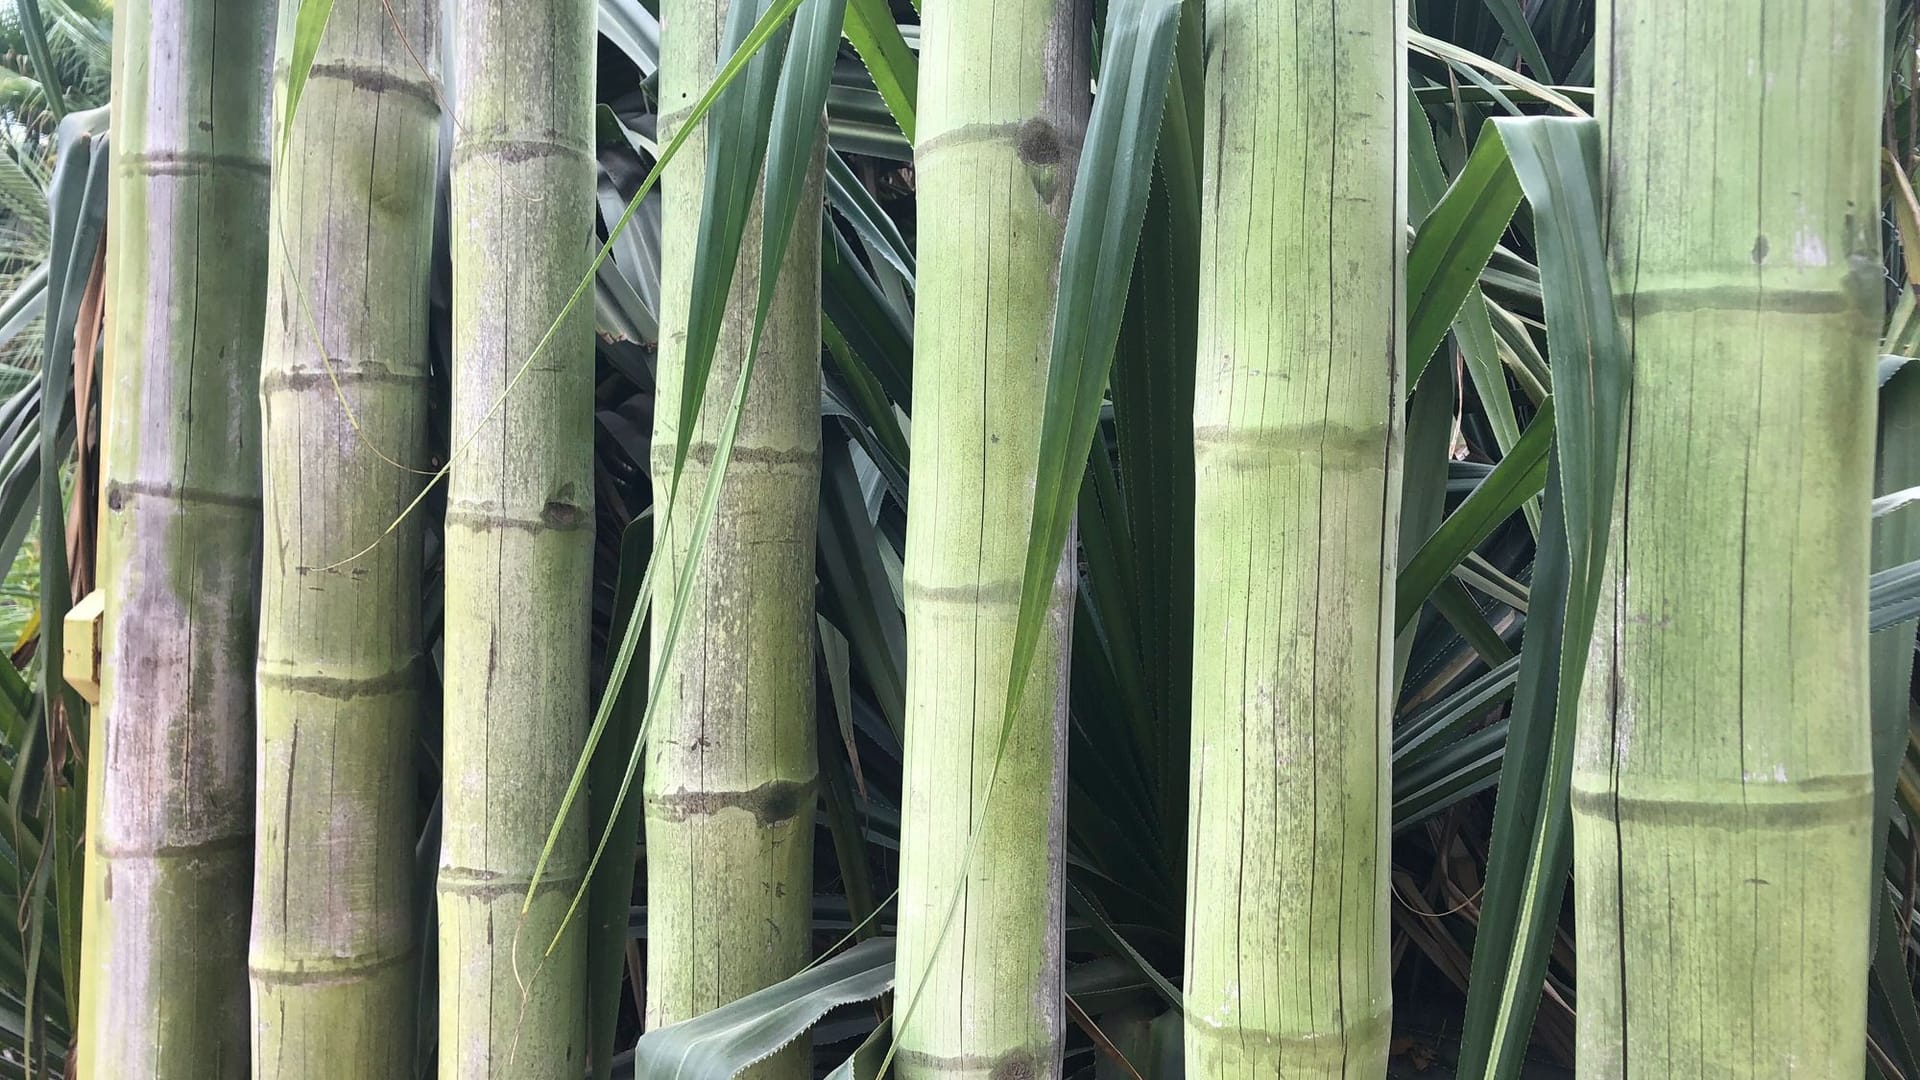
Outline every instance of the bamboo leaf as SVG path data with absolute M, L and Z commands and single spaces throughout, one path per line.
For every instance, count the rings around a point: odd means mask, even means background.
M 1900 913 L 1890 899 L 1882 893 L 1873 907 L 1876 926 L 1870 975 L 1870 987 L 1874 1003 L 1889 1019 L 1898 1055 L 1897 1064 L 1911 1076 L 1920 1068 L 1920 1008 L 1916 1004 L 1912 981 L 1904 956 L 1906 950 L 1899 925 Z
M 877 937 L 776 984 L 736 1000 L 692 1019 L 646 1033 L 635 1046 L 635 1074 L 654 1080 L 726 1080 L 767 1059 L 803 1035 L 832 1008 L 878 998 L 892 988 L 894 977 L 894 940 Z
M 1869 696 L 1874 766 L 1874 798 L 1877 826 L 1873 835 L 1873 866 L 1883 866 L 1896 811 L 1895 786 L 1909 744 L 1916 629 L 1920 624 L 1910 619 L 1891 626 L 1869 641 Z M 1920 484 L 1920 372 L 1909 368 L 1894 375 L 1879 393 L 1875 491 L 1913 492 L 1909 485 Z M 1873 530 L 1873 565 L 1880 566 L 1920 559 L 1920 516 L 1913 513 L 1880 515 L 1881 500 L 1876 500 Z M 1920 1055 L 1920 1035 L 1908 1040 L 1907 1053 Z M 1891 928 L 1883 924 L 1876 929 L 1876 938 L 1884 938 Z M 1886 917 L 1876 905 L 1876 922 L 1885 923 Z M 1879 972 L 1883 962 L 1876 952 L 1875 971 Z M 1903 1008 L 1912 1009 L 1910 988 Z
M 1446 62 L 1481 83 L 1482 87 L 1497 98 L 1504 98 L 1504 94 L 1477 73 L 1483 73 L 1502 80 L 1512 89 L 1554 106 L 1571 117 L 1588 118 L 1588 113 L 1566 94 L 1516 72 L 1457 45 L 1411 29 L 1407 34 L 1410 49 Z
M 903 614 L 894 602 L 879 561 L 881 540 L 862 504 L 847 439 L 836 434 L 824 438 L 820 506 L 820 541 L 818 545 L 822 611 L 844 635 L 870 685 L 877 704 L 897 738 L 903 737 L 905 722 L 905 639 Z
M 820 132 L 824 101 L 845 0 L 787 0 L 784 10 L 795 11 L 796 49 L 781 63 L 775 100 L 763 109 L 746 95 L 763 90 L 765 84 L 751 79 L 741 89 L 735 111 L 716 115 L 716 121 L 755 123 L 763 115 L 768 130 L 736 139 L 732 128 L 720 127 L 709 133 L 708 178 L 729 177 L 729 190 L 737 187 L 732 178 L 744 169 L 749 179 L 760 176 L 762 156 L 767 161 L 759 287 L 752 333 L 723 423 L 656 659 L 660 670 L 671 664 L 740 423 L 765 324 L 800 209 L 801 194 Z M 717 205 L 712 201 L 719 184 L 709 184 L 693 277 L 694 309 L 702 308 L 702 289 L 718 287 L 720 304 L 730 289 L 745 224 L 711 223 L 708 219 L 746 212 L 729 202 Z M 716 317 L 696 347 L 694 317 L 690 311 L 682 417 L 663 517 L 672 515 L 692 428 L 702 405 L 723 309 L 715 307 Z M 781 4 L 765 9 L 751 26 L 744 14 L 767 0 L 735 0 L 729 36 L 740 40 L 735 56 L 773 40 L 778 24 L 768 25 L 783 9 Z M 645 738 L 660 699 L 661 682 L 650 685 L 640 727 L 611 811 L 617 817 L 638 771 Z M 603 700 L 618 693 L 630 668 L 642 620 L 636 615 L 624 633 Z M 583 759 L 552 829 L 535 876 L 536 883 L 578 787 L 581 773 L 606 724 L 597 714 Z M 612 836 L 602 831 L 589 864 L 590 879 Z M 650 559 L 639 592 L 651 599 L 655 560 Z M 587 884 L 583 883 L 562 923 L 562 931 L 581 900 Z M 749 208 L 754 194 L 750 185 L 745 196 Z
M 1503 791 L 1520 794 L 1496 804 L 1494 851 L 1470 988 L 1463 1068 L 1500 1079 L 1518 1075 L 1570 866 L 1570 791 L 1575 714 L 1597 607 L 1618 475 L 1630 360 L 1621 338 L 1607 267 L 1600 211 L 1598 124 L 1590 121 L 1530 118 L 1494 121 L 1533 210 L 1556 402 L 1562 403 L 1555 455 L 1559 513 L 1548 512 L 1531 600 L 1527 650 L 1539 657 L 1530 676 L 1523 651 L 1523 681 L 1515 716 L 1520 744 L 1509 748 L 1512 776 L 1503 773 Z M 1557 587 L 1564 542 L 1564 593 Z M 1498 816 L 1511 803 L 1504 832 Z
M 879 1080 L 886 1061 L 890 1038 L 890 1025 L 882 1021 L 862 1042 L 852 1055 L 828 1074 L 827 1080 Z
M 71 383 L 79 319 L 88 282 L 101 255 L 111 161 L 105 137 L 89 133 L 90 115 L 72 114 L 60 124 L 58 136 L 62 151 L 50 191 L 54 263 L 48 285 L 49 322 L 41 361 L 42 423 L 40 428 L 39 513 L 41 554 L 40 609 L 43 614 L 39 664 L 45 755 L 38 760 L 50 767 L 60 742 L 68 737 L 67 724 L 84 724 L 84 704 L 62 677 L 63 621 L 71 599 L 66 552 L 66 518 L 59 466 L 67 453 L 63 419 L 72 406 Z M 26 956 L 25 1013 L 37 1017 L 38 969 L 47 935 L 44 917 L 49 907 L 57 909 L 56 928 L 76 949 L 80 938 L 77 888 L 58 857 L 50 864 L 42 858 L 35 867 Z M 76 981 L 78 957 L 65 948 L 55 958 L 64 988 Z M 52 803 L 35 811 L 37 817 L 59 818 L 59 784 L 47 783 L 39 795 Z
M 294 25 L 294 36 L 279 127 L 280 143 L 276 157 L 284 157 L 286 140 L 293 128 L 294 118 L 332 12 L 333 0 L 297 0 L 299 8 Z
M 1408 405 L 1397 555 L 1401 571 L 1444 520 L 1447 494 L 1450 450 L 1455 428 L 1456 387 L 1454 365 L 1445 362 L 1427 365 Z M 1394 649 L 1394 685 L 1397 695 L 1403 686 L 1418 629 L 1417 620 L 1396 634 Z
M 1549 83 L 1556 82 L 1555 75 L 1546 61 L 1526 15 L 1515 0 L 1484 0 L 1486 7 L 1499 24 L 1507 40 L 1513 44 L 1527 64 L 1533 68 L 1536 74 Z
M 872 195 L 853 173 L 843 156 L 837 150 L 828 150 L 826 157 L 826 178 L 829 202 L 853 228 L 870 250 L 885 260 L 912 285 L 917 272 L 916 257 L 894 223 L 884 212 Z
M 635 65 L 643 79 L 651 78 L 657 70 L 660 26 L 655 15 L 635 0 L 599 0 L 597 24 L 599 34 L 620 49 Z
M 1481 660 L 1490 665 L 1497 665 L 1512 659 L 1513 653 L 1463 586 L 1451 574 L 1431 593 L 1430 600 L 1436 610 L 1468 643 Z
M 1396 775 L 1416 764 L 1456 737 L 1468 722 L 1513 696 L 1523 658 L 1515 657 L 1490 669 L 1484 674 L 1430 706 L 1412 719 L 1395 727 L 1393 735 L 1393 758 Z
M 1099 802 L 1116 821 L 1137 814 L 1141 829 L 1120 828 L 1144 869 L 1128 878 L 1169 912 L 1182 910 L 1192 674 L 1194 461 L 1193 408 L 1200 280 L 1199 101 L 1202 38 L 1196 5 L 1183 5 L 1157 152 L 1157 163 L 1111 375 L 1111 439 L 1103 425 L 1087 461 L 1093 484 L 1083 484 L 1079 541 L 1088 566 L 1076 602 L 1075 635 L 1101 641 L 1101 661 L 1071 668 L 1076 745 L 1123 757 L 1124 772 L 1091 773 L 1069 766 L 1086 799 Z M 1093 848 L 1104 835 L 1069 813 L 1069 830 Z M 1103 720 L 1124 718 L 1125 740 L 1105 737 Z M 1083 750 L 1069 750 L 1069 762 L 1091 760 Z
M 773 296 L 779 270 L 794 230 L 812 221 L 802 215 L 806 176 L 814 159 L 848 0 L 806 0 L 794 15 L 794 45 L 781 72 L 774 103 L 774 115 L 781 119 L 772 126 L 767 155 L 764 204 L 765 229 L 771 242 L 762 246 L 760 297 L 756 314 L 755 347 Z
M 917 59 L 893 21 L 887 0 L 850 0 L 846 13 L 845 34 L 861 58 L 900 130 L 910 144 L 915 141 L 918 73 Z
M 635 874 L 635 859 L 616 858 L 600 863 L 589 878 L 587 941 L 587 1015 L 592 1073 L 595 1080 L 608 1080 L 611 1074 L 622 993 L 625 950 Z M 638 800 L 619 806 L 612 797 L 624 777 L 624 765 L 639 740 L 646 685 L 642 680 L 629 680 L 619 693 L 607 736 L 593 752 L 588 783 L 590 836 L 607 835 L 609 848 L 628 850 L 638 844 L 641 814 Z M 652 515 L 644 514 L 627 526 L 622 535 L 610 640 L 620 640 L 634 620 L 641 619 L 640 584 L 654 547 Z
M 828 229 L 830 243 L 823 243 L 822 270 L 822 303 L 824 320 L 832 324 L 884 394 L 887 400 L 911 411 L 913 332 L 910 313 L 899 310 L 887 302 L 876 282 L 859 261 L 846 237 L 837 229 Z M 879 423 L 877 410 L 869 419 L 869 423 Z
M 777 0 L 748 33 L 664 149 L 603 243 L 568 303 L 503 391 L 501 401 L 545 350 L 555 334 L 592 287 L 599 268 L 608 257 L 619 234 L 627 227 L 657 183 L 660 173 L 676 155 L 696 125 L 792 13 L 802 0 Z M 593 753 L 604 733 L 641 636 L 635 619 L 621 639 L 610 674 L 581 755 L 541 853 L 526 893 L 528 904 L 542 879 L 558 838 L 583 789 Z M 721 470 L 717 465 L 708 483 L 701 521 L 710 521 L 713 505 L 717 502 Z M 657 559 L 649 559 L 640 592 L 643 597 L 652 597 L 652 579 Z M 621 788 L 618 800 L 624 800 L 639 759 L 637 750 L 628 765 L 628 783 Z M 747 379 L 741 378 L 731 413 L 736 422 Z M 588 869 L 589 880 L 608 839 L 604 832 Z M 656 707 L 657 695 L 650 691 L 647 715 Z M 694 543 L 694 563 L 704 530 L 698 530 Z M 675 636 L 670 626 L 663 648 L 670 649 Z M 584 895 L 585 882 L 573 901 L 576 907 Z M 412 510 L 425 498 L 425 491 L 408 510 Z M 641 737 L 643 741 L 647 722 L 643 716 Z
M 1520 201 L 1521 189 L 1501 139 L 1481 138 L 1464 168 L 1418 231 L 1407 258 L 1408 330 L 1409 381 L 1417 383 L 1419 370 L 1434 353 L 1470 295 Z
M 1071 526 L 1081 477 L 1102 405 L 1151 184 L 1155 145 L 1164 111 L 1180 11 L 1178 0 L 1115 0 L 1109 11 L 1099 86 L 1080 163 L 1062 250 L 1034 506 L 1000 745 L 1004 749 L 1039 640 L 1048 593 Z
M 40 7 L 40 0 L 17 0 L 13 7 L 18 16 L 36 78 L 45 96 L 48 109 L 56 123 L 65 119 L 67 108 L 58 71 L 54 64 Z
M 672 489 L 677 490 L 679 475 L 705 399 L 705 390 L 729 299 L 741 248 L 771 140 L 775 88 L 786 49 L 788 31 L 783 27 L 774 35 L 717 102 L 708 119 L 706 176 L 687 319 L 683 387 L 677 424 Z M 758 18 L 768 13 L 769 0 L 731 0 L 721 51 L 737 51 Z M 764 219 L 775 220 L 770 207 Z
M 1556 437 L 1565 467 L 1567 525 L 1574 580 L 1596 585 L 1606 544 L 1624 422 L 1627 364 L 1605 260 L 1606 244 L 1600 220 L 1599 133 L 1595 123 L 1548 118 L 1494 121 L 1532 207 L 1540 259 L 1554 394 L 1565 410 Z M 1591 614 L 1568 621 L 1572 627 L 1591 620 Z
M 1519 665 L 1491 838 L 1486 889 L 1469 982 L 1461 1067 L 1468 1075 L 1513 1076 L 1532 1025 L 1546 957 L 1544 949 L 1525 947 L 1552 929 L 1542 921 L 1556 911 L 1571 862 L 1571 819 L 1565 812 L 1550 812 L 1546 794 L 1556 741 L 1564 741 L 1556 698 L 1562 661 L 1569 565 L 1559 468 L 1555 467 L 1547 485 L 1545 518 L 1534 569 L 1533 596 L 1547 598 L 1530 617 Z M 1529 908 L 1524 899 L 1529 890 L 1545 895 Z M 1490 1071 L 1497 1064 L 1507 1071 Z
M 1547 461 L 1555 430 L 1555 414 L 1550 401 L 1535 417 L 1513 449 L 1420 548 L 1399 575 L 1396 588 L 1396 632 L 1408 626 L 1419 609 L 1464 558 L 1528 500 L 1540 492 L 1546 481 Z

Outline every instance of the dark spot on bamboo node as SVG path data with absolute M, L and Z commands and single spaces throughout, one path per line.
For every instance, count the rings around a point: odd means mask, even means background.
M 1028 165 L 1050 165 L 1058 163 L 1061 156 L 1061 145 L 1058 135 L 1053 126 L 1044 120 L 1036 118 L 1027 121 L 1021 125 L 1017 138 L 1017 148 L 1020 159 Z
M 107 496 L 107 505 L 110 511 L 118 511 L 124 508 L 125 501 L 124 490 L 118 485 L 109 485 Z
M 202 120 L 198 122 L 198 129 L 205 132 L 212 132 L 214 128 L 213 122 L 206 120 Z
M 770 824 L 787 821 L 797 816 L 801 809 L 803 801 L 811 802 L 814 794 L 810 785 L 776 784 L 762 786 L 763 798 L 758 807 L 751 807 L 762 822 Z
M 1015 1052 L 995 1064 L 990 1073 L 990 1080 L 1035 1080 L 1037 1073 L 1031 1056 L 1024 1052 Z
M 745 810 L 753 814 L 761 826 L 775 826 L 792 820 L 813 803 L 816 796 L 814 781 L 774 780 L 750 789 L 735 791 L 692 791 L 684 789 L 649 796 L 652 816 L 661 819 L 678 821 L 693 817 L 707 817 L 729 808 Z
M 1752 259 L 1757 264 L 1763 263 L 1769 251 L 1769 245 L 1766 235 L 1762 234 L 1757 237 L 1752 253 Z
M 377 66 L 340 62 L 314 64 L 309 70 L 309 82 L 327 79 L 344 81 L 356 89 L 379 95 L 394 93 L 405 95 L 437 108 L 438 102 L 430 84 L 415 81 Z
M 584 519 L 584 511 L 579 506 L 566 502 L 551 499 L 544 505 L 541 516 L 543 523 L 551 527 L 561 529 L 570 529 L 579 525 Z

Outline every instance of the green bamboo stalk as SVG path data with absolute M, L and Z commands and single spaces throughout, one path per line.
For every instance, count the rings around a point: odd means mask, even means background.
M 1633 356 L 1626 465 L 1580 713 L 1573 781 L 1580 986 L 1578 1053 L 1582 1076 L 1857 1076 L 1864 1068 L 1872 823 L 1866 596 L 1874 423 L 1874 356 L 1882 309 L 1876 151 L 1881 91 L 1881 0 L 1776 5 L 1723 0 L 1688 5 L 1685 18 L 1650 0 L 1602 0 L 1598 10 L 1602 123 L 1610 153 L 1609 255 Z
M 82 1076 L 245 1078 L 248 1074 L 246 943 L 252 836 L 255 611 L 253 601 L 261 527 L 258 417 L 251 392 L 260 361 L 267 235 L 267 105 L 272 6 L 255 0 L 130 0 L 118 7 L 110 242 L 125 239 L 113 262 L 116 287 L 108 345 L 125 361 L 115 369 L 106 446 L 102 702 L 97 716 L 87 877 L 88 913 L 78 1051 Z
M 1212 0 L 1207 10 L 1200 326 L 1196 379 L 1196 571 L 1185 1041 L 1188 1074 L 1205 1077 L 1380 1077 L 1386 1068 L 1391 1012 L 1387 943 L 1388 766 L 1393 593 L 1403 429 L 1405 204 L 1402 3 L 1317 0 L 1290 6 L 1255 0 Z
M 584 743 L 589 708 L 588 665 L 593 527 L 593 361 L 591 308 L 562 313 L 588 266 L 594 200 L 592 116 L 596 36 L 593 0 L 471 0 L 460 7 L 453 66 L 458 89 L 450 198 L 453 278 L 452 467 L 446 515 L 445 743 L 443 836 L 438 884 L 440 932 L 440 1075 L 446 1079 L 579 1077 L 585 1065 L 584 951 L 579 919 L 553 944 L 586 867 L 584 806 L 571 812 L 536 893 L 527 890 Z
M 815 160 L 782 265 L 732 454 L 670 666 L 658 671 L 664 630 L 723 423 L 745 360 L 760 286 L 761 209 L 758 196 L 748 220 L 698 426 L 691 436 L 676 508 L 655 539 L 661 558 L 651 640 L 660 695 L 660 724 L 650 736 L 644 782 L 648 913 L 646 1024 L 649 1029 L 688 1019 L 792 975 L 809 960 L 816 778 L 813 663 L 814 544 L 820 470 L 819 249 L 820 162 Z M 662 272 L 662 335 L 653 452 L 655 505 L 666 506 L 680 410 L 695 249 L 706 186 L 707 131 L 703 125 L 684 145 L 665 188 Z M 661 66 L 663 137 L 669 136 L 714 78 L 730 0 L 665 0 Z M 754 1075 L 804 1076 L 808 1061 L 798 1044 Z
M 276 163 L 266 351 L 259 388 L 264 419 L 266 527 L 258 681 L 261 707 L 259 837 L 252 947 L 255 1078 L 412 1078 L 418 948 L 411 854 L 418 830 L 414 754 L 422 691 L 421 526 L 416 515 L 382 536 L 425 481 L 428 392 L 428 301 L 438 114 L 435 0 L 336 0 L 290 129 L 275 133 L 285 157 Z M 276 91 L 283 102 L 300 4 L 282 3 Z
M 1001 748 L 1005 701 L 1037 473 L 1057 270 L 1071 190 L 1090 105 L 1090 4 L 1083 0 L 927 0 L 923 18 L 916 174 L 921 207 L 912 440 L 914 471 L 904 574 L 908 661 L 898 952 L 897 1072 L 905 1078 L 1058 1077 L 1062 1042 L 1062 862 L 1068 644 L 1072 617 L 1072 564 L 1064 558 L 1056 575 L 1044 627 L 988 800 L 988 784 Z

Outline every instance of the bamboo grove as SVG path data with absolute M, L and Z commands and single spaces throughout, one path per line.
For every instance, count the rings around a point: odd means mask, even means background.
M 1920 1077 L 1920 750 L 1913 685 L 1920 569 L 1920 57 L 1913 0 L 1299 0 L 5 0 L 0 11 L 0 469 L 0 896 L 0 1078 L 964 1078 Z

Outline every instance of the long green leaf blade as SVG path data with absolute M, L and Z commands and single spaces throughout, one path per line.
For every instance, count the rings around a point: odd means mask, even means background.
M 1469 160 L 1438 205 L 1421 225 L 1408 255 L 1407 270 L 1409 359 L 1412 365 L 1422 365 L 1432 356 L 1476 285 L 1521 198 L 1521 188 L 1501 139 L 1484 137 L 1477 142 Z M 1418 370 L 1412 370 L 1408 379 L 1418 381 Z
M 876 999 L 892 988 L 894 976 L 894 941 L 877 937 L 779 983 L 736 1000 L 693 1019 L 643 1034 L 635 1049 L 635 1075 L 654 1080 L 729 1080 L 754 1064 L 763 1061 L 805 1034 L 818 1020 L 835 1007 Z
M 1546 481 L 1547 461 L 1555 430 L 1555 413 L 1550 402 L 1539 411 L 1512 450 L 1419 549 L 1399 575 L 1396 590 L 1396 631 L 1406 628 L 1426 600 L 1478 544 L 1498 526 L 1541 490 Z
M 1543 763 L 1530 733 L 1517 783 L 1502 790 L 1534 802 L 1530 833 L 1494 837 L 1500 866 L 1490 867 L 1481 945 L 1477 947 L 1462 1065 L 1475 1073 L 1503 1079 L 1518 1076 L 1566 883 L 1570 858 L 1572 757 L 1577 705 L 1598 603 L 1616 487 L 1630 369 L 1613 300 L 1600 215 L 1599 126 L 1592 121 L 1532 118 L 1495 121 L 1534 214 L 1558 416 L 1556 453 L 1564 518 L 1543 525 L 1542 557 L 1559 558 L 1549 541 L 1565 535 L 1566 581 L 1563 610 L 1536 570 L 1528 648 L 1554 614 L 1562 616 L 1561 628 L 1545 627 L 1537 675 L 1521 697 L 1533 733 L 1551 727 Z M 1493 906 L 1497 875 L 1500 903 Z
M 909 144 L 915 141 L 918 75 L 918 62 L 892 18 L 887 0 L 851 0 L 846 12 L 845 33 L 866 66 L 880 95 Z
M 1179 0 L 1115 0 L 1109 12 L 1099 87 L 1080 163 L 1062 253 L 1034 507 L 1000 743 L 1004 747 L 1036 651 L 1054 573 L 1070 530 L 1081 477 L 1101 407 L 1131 279 L 1133 262 L 1151 185 L 1155 146 L 1164 111 L 1180 15 Z
M 333 8 L 333 0 L 297 0 L 300 6 L 294 26 L 294 37 L 279 125 L 281 144 L 277 149 L 276 158 L 283 158 L 287 135 L 293 130 L 293 121 Z

